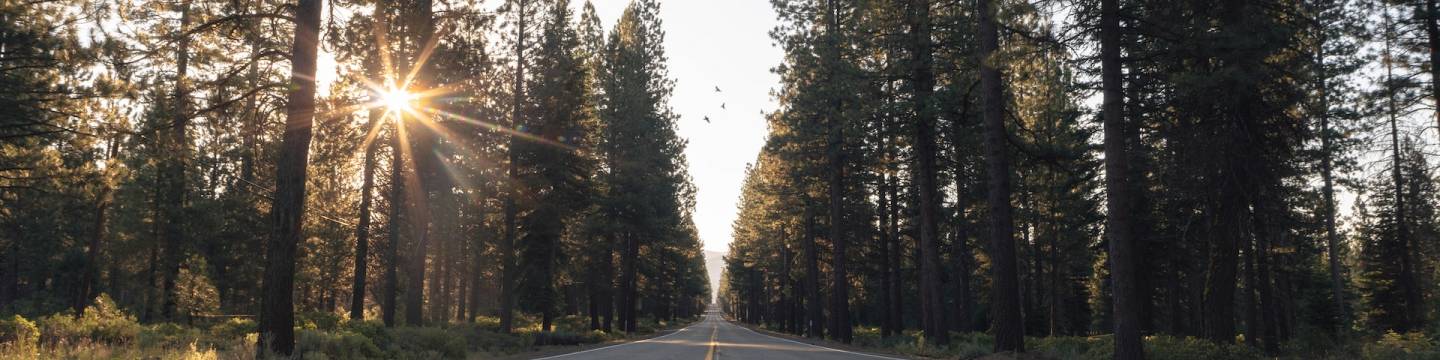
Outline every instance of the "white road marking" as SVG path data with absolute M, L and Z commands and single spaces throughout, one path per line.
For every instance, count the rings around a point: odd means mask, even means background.
M 800 342 L 780 337 L 772 336 L 760 333 L 743 326 L 735 325 L 735 326 L 746 330 L 758 335 L 775 339 L 792 343 L 813 347 L 821 349 L 862 356 L 882 359 L 897 360 L 906 360 L 906 359 L 890 357 L 872 354 L 860 353 L 837 349 Z
M 535 360 L 543 360 L 560 358 L 596 351 L 621 347 L 665 338 L 679 334 L 692 328 L 695 326 L 703 324 L 703 320 L 701 323 L 694 324 L 681 329 L 669 334 L 663 336 L 646 339 L 603 347 L 576 352 L 551 356 L 542 358 L 532 359 Z

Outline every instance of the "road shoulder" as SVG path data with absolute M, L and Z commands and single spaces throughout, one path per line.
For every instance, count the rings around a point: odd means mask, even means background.
M 677 325 L 645 335 L 637 335 L 629 338 L 598 343 L 570 346 L 543 346 L 537 350 L 494 357 L 471 357 L 471 359 L 504 360 L 539 359 L 593 350 L 643 341 L 671 335 L 679 331 L 704 321 L 704 316 L 697 320 Z
M 732 321 L 725 319 L 724 321 L 734 325 L 754 332 L 763 335 L 813 346 L 834 350 L 872 356 L 879 358 L 910 359 L 920 359 L 908 355 L 885 351 L 879 349 L 856 346 L 827 340 L 810 338 L 786 333 L 781 333 L 759 328 L 751 324 Z

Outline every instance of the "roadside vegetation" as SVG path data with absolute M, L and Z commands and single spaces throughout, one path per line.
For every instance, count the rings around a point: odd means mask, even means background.
M 854 341 L 848 346 L 869 352 L 899 355 L 916 358 L 945 359 L 1027 359 L 1104 360 L 1114 359 L 1114 340 L 1112 335 L 1032 337 L 1025 339 L 1031 345 L 1023 356 L 993 353 L 994 340 L 991 335 L 981 332 L 950 332 L 950 344 L 938 346 L 927 342 L 920 330 L 909 330 L 897 335 L 884 336 L 878 327 L 854 327 Z M 1348 359 L 1379 360 L 1383 359 L 1414 360 L 1440 359 L 1440 340 L 1421 332 L 1372 334 L 1358 334 L 1346 339 L 1332 339 L 1319 331 L 1299 337 L 1284 346 L 1282 359 Z M 1238 338 L 1235 344 L 1219 344 L 1198 338 L 1163 335 L 1143 337 L 1145 357 L 1153 359 L 1190 360 L 1249 360 L 1270 359 L 1258 348 L 1248 345 L 1243 336 Z M 775 329 L 759 326 L 773 334 Z M 820 344 L 841 348 L 841 344 Z
M 295 358 L 308 359 L 482 359 L 503 357 L 554 348 L 613 342 L 646 337 L 663 330 L 688 323 L 689 318 L 666 322 L 642 317 L 635 334 L 589 330 L 588 318 L 573 315 L 558 317 L 553 332 L 543 332 L 538 317 L 518 316 L 513 333 L 499 332 L 500 320 L 492 316 L 477 317 L 473 322 L 448 324 L 440 326 L 386 328 L 379 320 L 352 321 L 341 314 L 325 312 L 297 313 Z M 187 324 L 167 323 L 141 324 L 133 315 L 119 308 L 106 295 L 101 295 L 78 318 L 73 311 L 40 316 L 0 315 L 0 360 L 63 359 L 256 359 L 257 326 L 253 319 L 240 317 L 205 319 L 193 319 Z

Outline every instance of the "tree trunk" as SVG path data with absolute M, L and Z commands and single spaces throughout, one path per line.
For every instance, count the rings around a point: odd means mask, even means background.
M 291 54 L 292 64 L 291 86 L 287 106 L 287 121 L 277 164 L 277 181 L 272 209 L 276 232 L 267 245 L 261 308 L 259 316 L 259 355 L 266 356 L 272 353 L 288 357 L 294 350 L 294 323 L 293 284 L 295 272 L 295 252 L 302 235 L 301 230 L 305 208 L 306 176 L 314 113 L 316 85 L 315 78 L 322 0 L 300 0 L 296 12 L 295 40 Z
M 881 326 L 881 333 L 882 339 L 896 333 L 893 320 L 897 315 L 894 308 L 890 306 L 888 298 L 893 290 L 892 275 L 895 266 L 892 265 L 890 256 L 892 237 L 896 234 L 892 234 L 889 227 L 890 203 L 887 190 L 890 185 L 891 177 L 888 168 L 880 177 L 877 207 L 880 211 L 880 236 L 879 252 L 881 272 L 881 303 L 883 316 Z M 889 150 L 887 145 L 886 152 L 886 162 L 890 160 L 888 154 Z
M 91 237 L 87 250 L 85 272 L 82 276 L 82 283 L 72 307 L 76 312 L 76 317 L 83 316 L 86 306 L 95 294 L 96 283 L 100 273 L 99 266 L 101 247 L 105 241 L 107 235 L 108 219 L 108 212 L 112 198 L 112 190 L 107 183 L 100 191 L 95 209 L 95 216 L 93 225 L 95 233 Z
M 512 330 L 516 286 L 514 277 L 518 276 L 515 257 L 516 221 L 517 211 L 516 206 L 518 186 L 515 182 L 516 176 L 516 155 L 514 150 L 517 143 L 516 137 L 511 133 L 507 149 L 508 159 L 508 179 L 509 188 L 507 192 L 504 206 L 506 231 L 501 250 L 503 264 L 501 288 L 501 305 L 500 324 L 501 332 L 508 333 Z M 526 38 L 527 12 L 528 1 L 520 0 L 517 5 L 517 22 L 515 56 L 515 76 L 513 86 L 511 127 L 516 127 L 523 123 L 524 74 L 525 70 L 524 54 Z
M 844 343 L 851 343 L 851 326 L 849 320 L 847 254 L 848 239 L 845 238 L 844 224 L 845 148 L 843 103 L 838 92 L 842 82 L 838 69 L 840 65 L 839 10 L 835 0 L 829 0 L 827 10 L 828 36 L 830 43 L 828 49 L 829 65 L 828 74 L 832 93 L 828 143 L 829 157 L 829 237 L 832 243 L 833 257 L 832 266 L 831 337 Z
M 791 320 L 789 303 L 791 300 L 790 293 L 791 291 L 788 286 L 791 282 L 791 259 L 792 255 L 786 242 L 787 238 L 783 226 L 779 235 L 780 255 L 781 268 L 779 278 L 777 282 L 779 287 L 779 299 L 777 319 L 779 321 L 781 331 L 795 332 L 790 321 Z
M 1402 255 L 1400 260 L 1400 273 L 1397 277 L 1405 305 L 1404 323 L 1399 325 L 1398 331 L 1406 331 L 1422 325 L 1418 310 L 1422 300 L 1416 282 L 1409 247 L 1410 234 L 1405 202 L 1400 143 L 1397 121 L 1399 109 L 1396 97 L 1396 89 L 1392 87 L 1387 88 L 1387 105 L 1388 125 L 1390 129 L 1393 192 L 1394 202 L 1394 221 L 1396 228 L 1396 244 Z M 1385 77 L 1387 82 L 1394 80 L 1391 49 L 1394 37 L 1387 7 L 1383 9 L 1386 35 L 1382 58 L 1386 73 Z M 1433 1 L 1427 0 L 1427 11 L 1432 5 Z M 1427 20 L 1427 30 L 1434 23 Z M 1432 47 L 1432 57 L 1436 48 Z
M 1107 223 L 1105 227 L 1108 243 L 1112 298 L 1112 312 L 1115 342 L 1115 360 L 1138 360 L 1144 358 L 1136 283 L 1136 249 L 1133 231 L 1134 197 L 1129 160 L 1132 156 L 1127 151 L 1126 123 L 1123 112 L 1124 102 L 1120 41 L 1119 0 L 1101 0 L 1101 53 L 1103 100 L 1102 107 L 1107 203 Z
M 1440 5 L 1437 5 L 1437 0 L 1425 0 L 1424 7 L 1423 21 L 1428 42 L 1428 51 L 1429 70 L 1431 77 L 1430 88 L 1431 86 L 1431 96 L 1437 107 L 1440 107 Z M 1434 115 L 1436 119 L 1437 126 L 1440 126 L 1440 111 L 1436 111 Z
M 168 148 L 170 160 L 160 164 L 160 184 L 162 188 L 158 195 L 163 213 L 161 225 L 163 244 L 161 271 L 162 280 L 161 293 L 161 318 L 169 320 L 174 318 L 176 307 L 174 291 L 179 269 L 188 243 L 185 232 L 186 172 L 189 161 L 187 130 L 189 120 L 187 75 L 190 55 L 189 51 L 190 37 L 185 32 L 189 30 L 191 21 L 189 0 L 181 0 L 180 5 L 180 20 L 177 43 L 175 87 L 173 99 Z
M 1319 71 L 1317 89 L 1319 93 L 1319 107 L 1318 112 L 1320 128 L 1319 133 L 1321 141 L 1321 167 L 1323 206 L 1323 211 L 1329 272 L 1331 280 L 1333 304 L 1338 315 L 1336 332 L 1341 333 L 1346 331 L 1349 318 L 1344 299 L 1344 282 L 1339 251 L 1340 246 L 1336 218 L 1335 194 L 1333 170 L 1334 152 L 1332 146 L 1329 111 L 1329 92 L 1328 85 L 1329 75 L 1326 71 L 1326 61 L 1325 44 L 1327 39 L 1323 31 L 1316 31 L 1318 39 L 1316 47 L 1317 61 Z
M 1258 293 L 1261 327 L 1257 333 L 1259 342 L 1263 345 L 1263 349 L 1268 356 L 1275 356 L 1279 353 L 1278 334 L 1278 313 L 1280 309 L 1276 305 L 1275 288 L 1278 284 L 1272 281 L 1272 272 L 1270 262 L 1270 249 L 1273 242 L 1272 237 L 1281 233 L 1275 229 L 1269 215 L 1273 213 L 1271 200 L 1265 197 L 1267 193 L 1266 189 L 1257 189 L 1252 201 L 1254 234 L 1254 257 L 1256 265 L 1255 283 Z M 1272 186 L 1268 183 L 1259 186 Z
M 407 177 L 412 176 L 417 180 L 412 183 L 417 185 L 411 202 L 412 210 L 410 219 L 415 242 L 408 255 L 407 280 L 405 319 L 407 325 L 420 326 L 425 323 L 426 266 L 432 232 L 430 228 L 434 225 L 430 205 L 430 194 L 435 193 L 443 176 L 437 175 L 438 159 L 435 150 L 437 142 L 435 131 L 419 122 L 427 120 L 417 119 L 405 123 L 412 128 L 409 135 L 413 137 L 411 153 L 415 169 Z M 415 13 L 409 21 L 421 46 L 414 56 L 416 63 L 410 64 L 415 75 L 409 89 L 403 90 L 412 93 L 422 93 L 430 84 L 430 79 L 433 75 L 425 55 L 435 39 L 432 0 L 419 0 L 412 9 Z M 439 285 L 433 281 L 430 286 L 434 287 Z
M 483 277 L 483 266 L 484 254 L 488 237 L 488 227 L 481 227 L 480 235 L 476 236 L 472 241 L 471 268 L 471 272 L 467 277 L 471 284 L 469 291 L 469 309 L 466 322 L 474 322 L 480 314 L 481 302 L 484 284 Z M 480 207 L 477 211 L 478 214 L 485 214 L 488 210 L 484 205 L 486 201 L 479 201 Z
M 807 328 L 806 335 L 813 338 L 819 338 L 823 336 L 823 313 L 821 307 L 821 296 L 819 285 L 818 249 L 815 243 L 815 221 L 808 201 L 806 201 L 805 222 L 805 236 L 802 242 L 806 259 L 806 271 L 804 289 L 806 293 Z
M 622 257 L 622 284 L 621 321 L 623 330 L 628 334 L 637 331 L 637 304 L 638 300 L 637 281 L 638 261 L 640 242 L 637 235 L 630 233 L 625 233 L 625 251 Z
M 1004 120 L 1005 106 L 1000 74 L 995 64 L 998 47 L 998 37 L 993 0 L 979 0 L 980 77 L 985 129 L 984 141 L 989 183 L 990 231 L 991 242 L 990 255 L 992 262 L 993 285 L 991 290 L 992 330 L 995 340 L 994 351 L 999 352 L 1011 351 L 1024 352 L 1023 322 L 1020 306 L 1021 302 L 1017 271 L 1012 208 L 1010 201 L 1011 191 L 1011 174 L 1007 133 Z
M 613 331 L 613 321 L 615 313 L 614 282 L 615 278 L 614 267 L 614 243 L 613 238 L 607 237 L 602 240 L 605 241 L 600 270 L 602 285 L 601 289 L 602 293 L 601 300 L 602 323 L 601 328 L 608 333 Z
M 385 284 L 382 295 L 382 320 L 387 327 L 395 326 L 399 287 L 398 264 L 400 260 L 398 249 L 401 245 L 402 218 L 403 210 L 407 205 L 404 185 L 405 179 L 403 168 L 404 163 L 403 156 L 404 152 L 401 139 L 404 135 L 400 122 L 391 122 L 390 144 L 391 150 L 391 192 L 389 208 L 389 215 L 387 216 L 388 238 L 385 257 Z
M 350 320 L 363 320 L 365 300 L 369 250 L 369 231 L 371 220 L 372 189 L 374 181 L 375 162 L 374 158 L 378 149 L 378 144 L 372 134 L 366 138 L 366 148 L 363 163 L 361 193 L 361 198 L 358 223 L 356 229 L 356 244 L 350 310 Z M 369 127 L 372 132 L 378 133 L 378 129 L 383 125 L 382 112 L 377 109 L 371 109 Z
M 890 274 L 891 292 L 887 294 L 890 310 L 894 315 L 891 326 L 896 333 L 903 333 L 905 326 L 905 313 L 903 291 L 904 291 L 903 260 L 904 248 L 900 234 L 899 220 L 900 216 L 900 206 L 898 202 L 898 176 L 892 172 L 888 189 L 888 228 L 891 235 L 889 242 L 890 249 L 889 253 L 891 268 Z
M 921 259 L 920 269 L 921 323 L 927 342 L 940 346 L 948 344 L 948 331 L 945 325 L 941 287 L 940 251 L 937 214 L 940 200 L 937 190 L 936 177 L 936 163 L 935 116 L 929 105 L 930 97 L 933 92 L 935 79 L 931 67 L 932 60 L 930 30 L 930 5 L 928 0 L 909 0 L 909 30 L 910 35 L 912 100 L 915 114 L 915 158 L 917 170 L 914 174 L 914 182 L 918 193 L 919 231 Z

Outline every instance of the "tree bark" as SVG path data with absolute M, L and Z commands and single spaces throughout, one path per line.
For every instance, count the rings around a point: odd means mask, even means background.
M 637 332 L 637 311 L 636 307 L 638 300 L 637 282 L 638 262 L 640 242 L 637 235 L 628 232 L 625 236 L 625 249 L 622 258 L 622 287 L 621 320 L 623 329 L 627 334 Z
M 889 296 L 893 290 L 892 275 L 895 266 L 891 262 L 890 250 L 891 251 L 892 234 L 889 227 L 890 203 L 887 190 L 890 182 L 890 176 L 888 168 L 880 177 L 880 182 L 878 191 L 878 202 L 877 207 L 880 211 L 880 228 L 881 232 L 880 243 L 878 247 L 879 251 L 881 276 L 881 303 L 883 316 L 881 327 L 881 333 L 882 339 L 896 333 L 893 319 L 898 315 L 889 303 Z M 887 145 L 886 154 L 886 161 L 889 161 L 889 150 Z
M 998 50 L 998 37 L 993 0 L 979 0 L 979 54 L 981 86 L 985 132 L 984 141 L 989 183 L 990 233 L 990 255 L 992 262 L 993 287 L 991 291 L 992 331 L 995 339 L 994 350 L 998 352 L 1024 352 L 1023 322 L 1020 306 L 1021 302 L 1017 270 L 1011 197 L 1011 172 L 1006 128 L 1003 116 L 1005 107 L 1000 74 L 995 64 Z
M 501 306 L 500 325 L 501 331 L 507 333 L 511 331 L 513 326 L 513 316 L 516 286 L 514 282 L 517 275 L 515 253 L 516 226 L 518 185 L 514 183 L 517 175 L 515 162 L 517 158 L 514 150 L 518 141 L 512 133 L 509 137 L 508 156 L 508 188 L 505 201 L 505 223 L 506 229 L 501 251 L 503 260 L 501 295 Z M 515 76 L 513 85 L 511 126 L 516 127 L 523 123 L 523 104 L 525 63 L 524 59 L 525 51 L 528 0 L 520 0 L 516 6 L 517 22 L 515 56 Z
M 910 35 L 912 100 L 915 119 L 915 158 L 917 170 L 914 174 L 915 187 L 918 193 L 921 264 L 921 280 L 920 286 L 922 326 L 927 342 L 940 346 L 948 344 L 949 337 L 945 324 L 941 287 L 940 251 L 937 214 L 940 202 L 936 181 L 936 156 L 935 115 L 929 104 L 935 81 L 931 67 L 932 60 L 930 32 L 930 5 L 928 0 L 909 0 L 909 31 Z
M 885 191 L 888 192 L 888 228 L 891 235 L 888 243 L 891 268 L 890 274 L 891 292 L 886 294 L 891 313 L 895 314 L 891 327 L 897 333 L 903 333 L 905 328 L 904 292 L 903 260 L 904 246 L 900 234 L 899 220 L 900 216 L 900 206 L 898 202 L 898 177 L 891 168 L 890 184 Z
M 1431 77 L 1430 87 L 1432 99 L 1435 103 L 1437 107 L 1440 107 L 1440 4 L 1437 4 L 1437 0 L 1425 0 L 1424 5 L 1424 15 L 1422 20 L 1424 24 L 1428 42 L 1428 47 L 1427 52 L 1429 64 L 1429 70 Z M 1434 115 L 1436 118 L 1436 125 L 1440 127 L 1440 111 L 1436 111 Z
M 1321 167 L 1323 206 L 1323 211 L 1329 272 L 1331 279 L 1333 304 L 1338 314 L 1336 333 L 1344 333 L 1349 326 L 1345 326 L 1349 318 L 1344 300 L 1344 282 L 1339 251 L 1340 246 L 1336 218 L 1334 179 L 1333 173 L 1334 151 L 1332 144 L 1329 113 L 1330 109 L 1328 83 L 1329 75 L 1326 69 L 1326 59 L 1325 44 L 1327 40 L 1323 31 L 1317 31 L 1316 60 L 1319 73 L 1317 77 L 1318 83 L 1316 88 L 1319 93 L 1319 106 L 1318 112 L 1320 128 L 1319 133 L 1321 144 Z
M 399 122 L 390 122 L 391 173 L 390 177 L 391 185 L 390 194 L 389 213 L 387 217 L 388 237 L 385 256 L 385 283 L 382 292 L 382 319 L 386 327 L 394 327 L 396 319 L 398 301 L 399 281 L 398 267 L 400 262 L 399 249 L 401 245 L 402 220 L 403 210 L 407 205 L 405 190 L 404 153 L 402 138 L 404 137 L 403 125 Z
M 1395 330 L 1404 331 L 1423 325 L 1421 323 L 1419 308 L 1422 300 L 1415 277 L 1409 249 L 1410 233 L 1406 211 L 1400 142 L 1397 121 L 1399 109 L 1396 91 L 1391 84 L 1387 90 L 1387 105 L 1388 125 L 1390 129 L 1393 192 L 1394 202 L 1394 221 L 1396 228 L 1396 244 L 1402 255 L 1400 259 L 1400 272 L 1397 277 L 1404 301 L 1405 307 L 1404 322 Z M 1387 82 L 1395 79 L 1391 63 L 1393 36 L 1388 7 L 1383 9 L 1386 34 L 1382 63 L 1386 64 L 1385 69 Z M 1432 1 L 1427 0 L 1427 9 Z M 1427 20 L 1427 29 L 1430 24 Z
M 291 54 L 292 64 L 292 91 L 288 94 L 287 119 L 277 166 L 277 182 L 272 209 L 276 230 L 267 247 L 259 322 L 259 355 L 266 356 L 272 353 L 283 356 L 290 356 L 294 348 L 294 314 L 293 293 L 295 269 L 295 252 L 302 235 L 303 218 L 305 209 L 306 175 L 314 114 L 316 85 L 315 78 L 322 0 L 300 0 L 296 12 L 295 40 Z
M 819 288 L 820 278 L 818 263 L 818 251 L 815 241 L 815 221 L 810 209 L 811 205 L 806 200 L 805 223 L 805 236 L 802 242 L 806 259 L 806 271 L 804 289 L 807 294 L 806 305 L 807 317 L 806 315 L 807 327 L 806 336 L 814 338 L 819 338 L 823 336 L 823 313 L 821 307 L 821 293 Z
M 372 189 L 374 180 L 375 162 L 374 158 L 378 149 L 378 143 L 372 138 L 367 137 L 362 174 L 361 198 L 358 223 L 356 229 L 356 240 L 354 266 L 350 310 L 350 319 L 363 321 L 369 252 L 369 231 L 371 220 Z M 383 125 L 382 114 L 379 109 L 371 109 L 370 114 L 370 131 L 378 133 L 378 129 Z
M 76 310 L 76 317 L 83 316 L 86 306 L 95 294 L 96 283 L 100 273 L 99 264 L 101 248 L 107 238 L 108 216 L 108 211 L 112 201 L 112 189 L 108 184 L 109 180 L 100 180 L 105 183 L 100 191 L 94 211 L 95 215 L 93 226 L 95 231 L 90 240 L 87 250 L 85 272 L 82 276 L 82 283 L 72 307 Z
M 411 152 L 415 170 L 409 176 L 415 176 L 417 188 L 411 202 L 412 210 L 410 219 L 415 239 L 409 256 L 406 274 L 408 278 L 405 311 L 407 325 L 420 326 L 425 323 L 426 264 L 430 245 L 431 229 L 433 221 L 430 205 L 430 194 L 434 193 L 442 176 L 438 175 L 438 159 L 434 150 L 437 144 L 436 133 L 427 126 L 407 121 L 406 125 L 413 126 L 409 135 L 413 137 Z M 421 45 L 413 58 L 418 62 L 409 65 L 415 68 L 411 89 L 403 89 L 411 93 L 422 93 L 430 85 L 429 80 L 433 74 L 424 55 L 435 40 L 432 0 L 420 0 L 415 4 L 413 18 L 409 20 Z M 434 281 L 429 286 L 439 286 Z
M 161 223 L 163 244 L 161 271 L 162 280 L 161 293 L 161 319 L 173 319 L 176 309 L 174 290 L 178 273 L 188 242 L 185 231 L 186 216 L 185 207 L 187 186 L 185 176 L 189 161 L 187 129 L 189 120 L 187 75 L 190 55 L 189 51 L 190 37 L 186 33 L 192 20 L 190 14 L 191 1 L 181 0 L 180 5 L 180 24 L 178 30 L 175 84 L 168 145 L 170 160 L 161 164 L 160 198 L 163 215 Z
M 1123 112 L 1124 102 L 1120 41 L 1119 0 L 1101 0 L 1101 50 L 1103 101 L 1102 106 L 1107 203 L 1107 223 L 1105 227 L 1108 243 L 1112 298 L 1112 312 L 1115 342 L 1115 360 L 1138 360 L 1144 358 L 1136 283 L 1136 249 L 1133 231 L 1134 198 L 1129 159 L 1126 123 Z
M 845 237 L 844 225 L 844 181 L 846 169 L 843 106 L 839 91 L 842 82 L 839 69 L 840 63 L 839 10 L 835 0 L 829 0 L 827 9 L 828 37 L 830 42 L 828 52 L 829 62 L 828 73 L 832 94 L 829 124 L 829 202 L 829 237 L 832 243 L 833 257 L 832 266 L 831 337 L 845 343 L 851 343 L 851 328 L 848 303 L 849 289 L 847 266 L 847 251 L 848 241 Z

